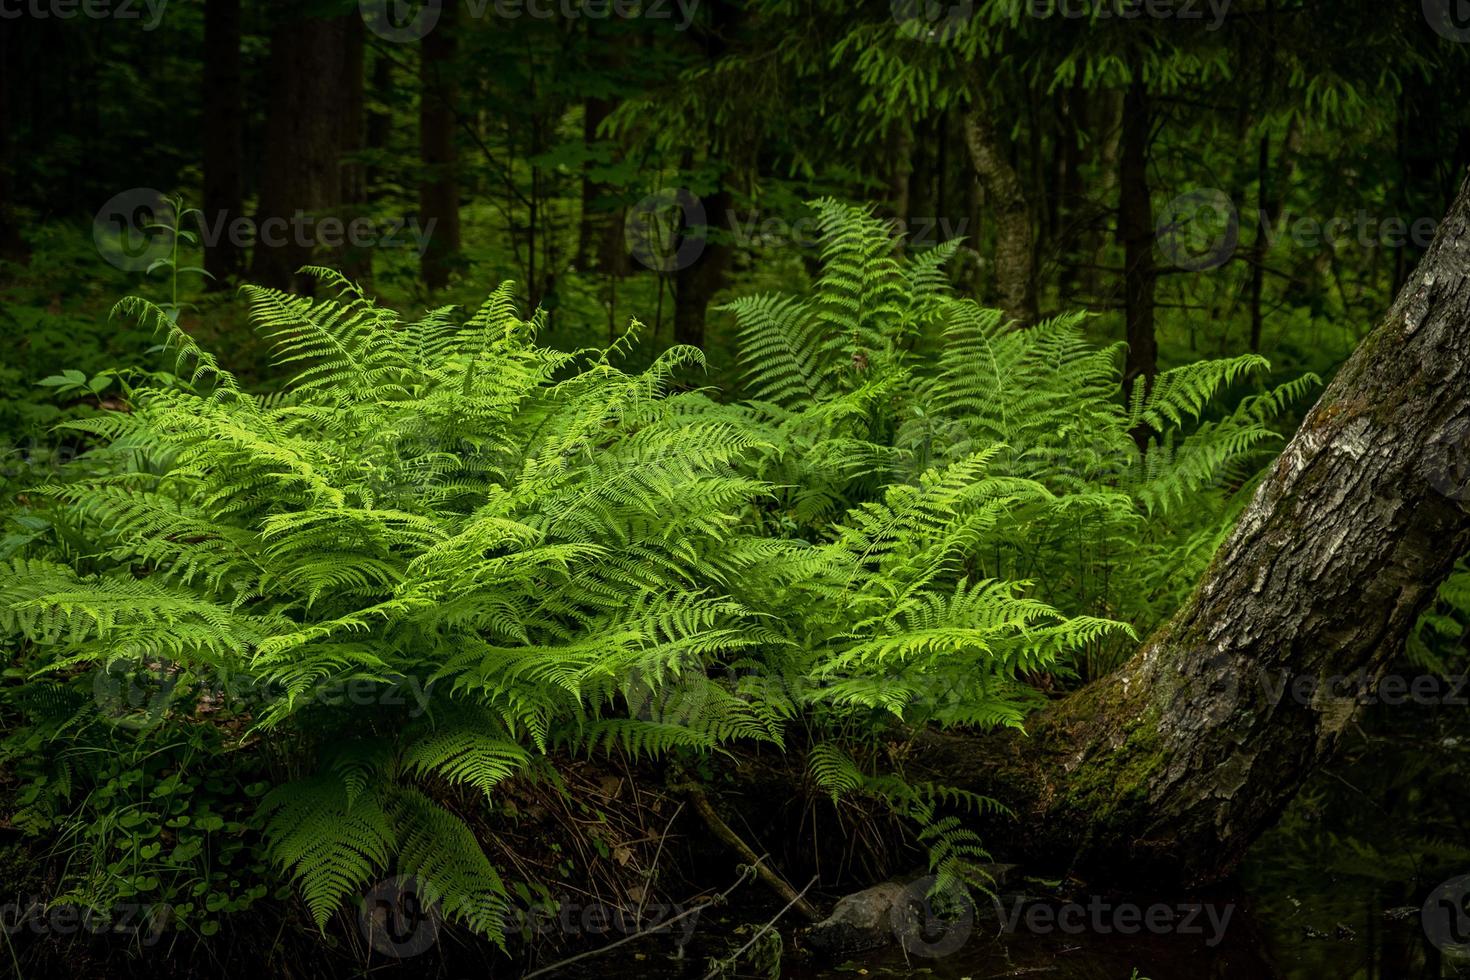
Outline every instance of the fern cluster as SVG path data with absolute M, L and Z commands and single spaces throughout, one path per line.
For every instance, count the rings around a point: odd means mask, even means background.
M 611 363 L 618 351 L 554 352 L 534 345 L 535 322 L 517 318 L 503 288 L 465 323 L 441 309 L 407 325 L 330 272 L 317 271 L 338 297 L 319 303 L 267 289 L 249 289 L 256 321 L 298 373 L 281 394 L 251 395 L 155 307 L 124 304 L 168 333 L 188 385 L 135 391 L 130 411 L 77 422 L 111 463 L 102 477 L 46 486 L 59 536 L 88 542 L 88 555 L 12 559 L 0 579 L 0 626 L 30 642 L 28 670 L 55 675 L 165 658 L 173 671 L 212 692 L 237 675 L 252 679 L 249 718 L 258 731 L 291 730 L 319 738 L 321 772 L 276 788 L 265 805 L 270 853 L 297 878 L 318 922 L 371 877 L 394 865 L 442 899 L 445 911 L 498 938 L 497 903 L 505 893 L 464 823 L 419 787 L 462 783 L 484 793 L 560 743 L 656 751 L 778 734 L 772 718 L 731 697 L 676 720 L 627 717 L 629 688 L 739 654 L 771 635 L 756 616 L 719 587 L 766 552 L 738 532 L 738 514 L 764 487 L 729 464 L 752 446 L 752 436 L 695 410 L 703 396 L 668 391 L 672 373 L 702 356 L 690 348 L 669 350 L 646 372 L 626 375 Z M 429 693 L 430 709 L 417 718 L 382 701 L 351 713 L 322 694 L 349 681 L 386 692 L 405 676 Z M 343 727 L 359 735 L 344 756 Z
M 1313 376 L 1247 392 L 1226 408 L 1223 397 L 1269 366 L 1257 355 L 1194 363 L 1160 374 L 1149 387 L 1140 378 L 1127 400 L 1120 398 L 1123 345 L 1096 346 L 1085 338 L 1086 315 L 1067 315 L 1018 331 L 999 312 L 951 295 L 942 271 L 958 242 L 898 259 L 888 227 L 866 212 L 825 200 L 817 204 L 826 238 L 824 274 L 809 298 L 775 295 L 742 298 L 726 307 L 738 318 L 751 400 L 732 409 L 762 431 L 762 442 L 774 446 L 755 473 L 779 487 L 775 518 L 788 534 L 843 544 L 867 563 L 864 575 L 842 574 L 844 594 L 868 588 L 887 592 L 905 616 L 914 583 L 929 591 L 944 582 L 944 604 L 930 594 L 921 619 L 931 629 L 947 621 L 986 622 L 966 606 L 958 582 L 989 583 L 997 599 L 1019 582 L 1051 607 L 1150 630 L 1171 612 L 1203 569 L 1260 466 L 1281 437 L 1270 424 L 1317 382 Z M 1078 619 L 1088 672 L 1105 672 L 1128 647 L 1131 633 Z M 953 537 L 906 538 L 907 533 L 942 527 Z M 886 553 L 908 559 L 877 568 Z
M 67 692 L 69 732 L 121 720 L 77 695 L 118 670 L 140 670 L 165 686 L 124 706 L 124 719 L 223 732 L 217 752 L 272 759 L 273 784 L 258 813 L 268 857 L 294 880 L 318 925 L 377 877 L 408 874 L 446 914 L 499 941 L 508 890 L 477 838 L 499 784 L 580 751 L 656 756 L 753 741 L 806 743 L 818 786 L 877 799 L 916 824 L 944 883 L 984 884 L 973 870 L 985 851 L 961 821 L 966 809 L 1000 804 L 858 767 L 844 751 L 917 724 L 1017 725 L 1041 696 L 1033 682 L 1121 644 L 1161 615 L 1221 530 L 1273 416 L 1306 382 L 1256 394 L 1210 416 L 1213 397 L 1263 364 L 1254 357 L 1189 366 L 1117 400 L 1119 350 L 1088 345 L 1078 316 L 1011 331 L 998 315 L 950 295 L 942 272 L 953 245 L 900 259 L 885 228 L 867 212 L 820 202 L 824 271 L 809 297 L 755 297 L 730 304 L 742 328 L 750 399 L 730 404 L 690 385 L 702 353 L 676 346 L 639 373 L 620 367 L 637 327 L 610 349 L 561 352 L 537 344 L 538 318 L 520 318 L 505 285 L 466 320 L 445 307 L 408 322 L 332 272 L 316 269 L 326 300 L 248 287 L 254 319 L 293 378 L 276 392 L 251 393 L 161 309 L 135 300 L 120 306 L 163 333 L 177 358 L 176 380 L 129 391 L 128 409 L 65 424 L 97 445 L 75 474 L 35 490 L 31 530 L 0 569 L 0 630 L 18 648 L 19 691 Z M 18 693 L 9 708 L 33 717 Z

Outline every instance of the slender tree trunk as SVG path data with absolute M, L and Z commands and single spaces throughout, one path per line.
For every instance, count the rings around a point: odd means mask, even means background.
M 26 249 L 13 211 L 14 193 L 13 162 L 15 158 L 12 144 L 13 122 L 18 98 L 15 89 L 17 77 L 17 50 L 19 29 L 11 25 L 5 32 L 0 32 L 0 256 L 9 259 L 24 259 Z
M 459 198 L 455 144 L 457 86 L 454 79 L 456 3 L 444 4 L 439 24 L 421 40 L 420 138 L 423 173 L 419 190 L 419 218 L 429 236 L 427 247 L 421 257 L 421 275 L 430 289 L 442 289 L 447 283 L 450 272 L 457 262 L 460 247 Z M 534 293 L 534 282 L 528 284 Z
M 708 304 L 723 284 L 725 271 L 733 248 L 727 239 L 733 196 L 728 188 L 723 187 L 715 193 L 701 198 L 710 230 L 702 252 L 694 262 L 674 272 L 674 342 L 703 347 Z
M 244 214 L 243 195 L 243 117 L 240 54 L 241 30 L 240 0 L 207 0 L 204 11 L 204 59 L 203 210 L 207 227 L 220 229 L 220 234 L 205 246 L 204 267 L 211 276 L 209 289 L 226 288 L 244 267 L 244 245 L 228 232 L 229 225 Z
M 1250 350 L 1258 353 L 1261 349 L 1264 318 L 1263 299 L 1265 262 L 1269 246 L 1269 240 L 1280 219 L 1284 204 L 1285 188 L 1289 185 L 1294 167 L 1294 155 L 1298 145 L 1300 133 L 1297 120 L 1293 118 L 1284 137 L 1276 170 L 1278 175 L 1274 182 L 1270 162 L 1270 143 L 1268 134 L 1261 137 L 1258 154 L 1258 189 L 1257 228 L 1251 251 L 1251 277 L 1249 289 L 1249 302 L 1251 315 Z
M 371 199 L 382 179 L 382 160 L 388 147 L 389 136 L 392 124 L 391 110 L 376 107 L 367 113 L 365 121 L 365 143 L 370 157 L 364 171 L 364 179 L 367 196 Z M 371 90 L 379 101 L 389 99 L 394 86 L 392 58 L 376 54 L 373 64 Z
M 1151 115 L 1147 90 L 1140 74 L 1136 73 L 1124 97 L 1120 170 L 1120 195 L 1118 233 L 1124 252 L 1124 288 L 1127 352 L 1123 382 L 1126 398 L 1140 376 L 1150 385 L 1157 372 L 1157 343 L 1155 333 L 1155 293 L 1157 278 L 1153 257 L 1155 231 L 1147 172 L 1147 158 L 1151 124 Z
M 1019 175 L 1006 156 L 1003 143 L 992 119 L 979 81 L 971 84 L 972 104 L 965 117 L 966 138 L 972 161 L 996 221 L 994 276 L 1000 307 L 1021 326 L 1034 323 L 1037 317 L 1033 263 L 1034 259 L 1031 215 Z
M 359 16 L 348 20 L 341 87 L 342 115 L 340 120 L 342 157 L 341 176 L 342 218 L 350 224 L 363 216 L 368 199 L 366 167 L 362 157 L 365 146 L 366 126 L 364 87 L 365 26 Z M 372 275 L 372 249 L 360 243 L 355 245 L 351 235 L 344 237 L 340 259 L 341 271 L 350 279 L 361 282 L 370 280 Z
M 1263 309 L 1264 263 L 1271 233 L 1274 228 L 1274 221 L 1268 216 L 1268 202 L 1270 198 L 1270 133 L 1263 133 L 1259 140 L 1257 159 L 1257 212 L 1256 230 L 1250 253 L 1251 275 L 1249 286 L 1249 302 L 1251 321 L 1249 339 L 1249 351 L 1260 352 L 1263 329 Z
M 940 223 L 950 221 L 949 209 L 950 201 L 948 193 L 950 167 L 951 123 L 950 113 L 946 110 L 935 120 L 936 140 L 935 185 L 933 214 L 922 216 L 930 222 L 926 244 L 935 244 L 942 240 L 944 235 Z M 909 226 L 904 230 L 910 235 L 923 233 L 926 229 Z
M 1098 297 L 1102 290 L 1102 264 L 1106 254 L 1107 226 L 1103 216 L 1111 217 L 1115 221 L 1119 210 L 1113 204 L 1119 178 L 1121 147 L 1121 98 L 1116 89 L 1106 89 L 1098 94 L 1094 102 L 1094 110 L 1099 117 L 1100 145 L 1098 149 L 1100 178 L 1098 185 L 1089 196 L 1091 200 L 1101 202 L 1102 214 L 1095 223 L 1090 220 L 1085 227 L 1082 252 L 1086 266 L 1083 270 L 1080 289 L 1083 295 L 1090 298 Z M 1115 223 L 1111 230 L 1117 238 Z
M 700 197 L 708 229 L 702 253 L 694 262 L 674 271 L 674 343 L 703 346 L 708 304 L 723 284 L 733 251 L 732 232 L 735 181 L 753 169 L 760 150 L 756 142 L 758 129 L 739 119 L 720 120 L 706 119 L 706 141 L 702 149 L 704 167 L 719 167 L 716 190 Z M 745 5 L 719 0 L 707 6 L 709 15 L 695 35 L 708 65 L 717 66 L 750 11 Z M 685 151 L 683 169 L 691 171 L 695 158 L 692 148 Z
M 1057 216 L 1055 237 L 1058 257 L 1063 271 L 1059 277 L 1062 297 L 1069 302 L 1077 295 L 1080 278 L 1077 265 L 1085 259 L 1081 248 L 1082 228 L 1086 207 L 1082 169 L 1084 157 L 1082 139 L 1088 124 L 1088 106 L 1087 93 L 1080 73 L 1067 93 L 1059 93 L 1060 146 L 1056 154 L 1061 172 L 1055 210 Z
M 585 270 L 595 267 L 608 271 L 602 264 L 609 256 L 607 246 L 607 225 L 614 223 L 611 213 L 599 207 L 598 199 L 607 193 L 606 186 L 592 179 L 586 172 L 592 164 L 585 164 L 581 185 L 581 201 L 578 240 L 577 268 Z M 584 100 L 583 137 L 584 143 L 589 149 L 599 141 L 598 129 L 611 113 L 615 103 L 607 99 L 589 97 Z
M 931 145 L 934 127 L 928 120 L 918 119 L 913 127 L 909 145 L 908 186 L 905 196 L 907 214 L 896 230 L 902 233 L 929 219 L 934 213 L 932 186 L 934 167 Z M 907 243 L 900 241 L 900 249 Z
M 905 119 L 894 122 L 888 137 L 888 201 L 893 217 L 900 227 L 906 227 L 910 217 L 910 177 L 912 172 L 913 150 L 913 139 L 909 121 Z
M 978 301 L 983 297 L 986 280 L 986 268 L 981 237 L 983 233 L 983 190 L 972 167 L 967 167 L 963 177 L 962 192 L 967 250 L 972 264 L 961 276 L 962 288 L 965 293 Z M 964 122 L 961 118 L 960 124 L 963 129 Z
M 281 288 L 309 289 L 309 283 L 296 279 L 297 269 L 311 261 L 317 238 L 317 220 L 341 203 L 341 106 L 340 91 L 348 32 L 347 17 L 328 19 L 295 16 L 282 6 L 274 11 L 276 25 L 270 40 L 270 74 L 273 81 L 267 120 L 256 242 L 250 273 L 256 282 Z
M 1051 180 L 1047 165 L 1049 160 L 1045 150 L 1046 121 L 1052 116 L 1049 107 L 1043 107 L 1041 94 L 1028 87 L 1026 94 L 1026 148 L 1023 158 L 1029 172 L 1029 181 L 1023 179 L 1023 192 L 1028 203 L 1028 210 L 1032 217 L 1033 291 L 1036 287 L 1037 271 L 1040 257 L 1048 251 L 1054 238 L 1052 225 L 1055 215 L 1054 189 L 1059 185 Z
M 1363 674 L 1376 685 L 1428 601 L 1470 545 L 1470 180 L 1465 181 L 1433 244 L 1385 317 L 1342 369 L 1270 471 L 1189 601 L 1122 669 L 1046 709 L 1027 724 L 1027 735 L 926 735 L 916 756 L 923 770 L 997 796 L 1016 808 L 1019 820 L 1004 830 L 1016 843 L 1001 852 L 1064 865 L 1084 876 L 1200 883 L 1229 874 L 1254 839 L 1273 823 L 1311 769 L 1329 757 L 1359 709 L 1359 691 L 1329 688 L 1326 678 Z

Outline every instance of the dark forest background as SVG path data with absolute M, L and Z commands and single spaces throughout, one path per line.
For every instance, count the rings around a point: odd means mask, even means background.
M 1409 3 L 1163 2 L 1110 16 L 1107 6 L 1051 3 L 760 3 L 534 4 L 172 3 L 159 10 L 119 5 L 106 17 L 25 16 L 4 21 L 0 238 L 7 261 L 7 330 L 24 339 L 4 370 L 9 432 L 46 414 L 23 393 L 54 370 L 37 330 L 42 311 L 91 318 L 89 302 L 143 279 L 97 262 L 86 226 L 142 225 L 137 188 L 179 196 L 214 228 L 303 214 L 305 230 L 280 247 L 254 247 L 250 226 L 202 251 L 211 292 L 243 280 L 285 286 L 306 261 L 338 266 L 382 295 L 425 303 L 457 302 L 513 278 L 524 302 L 551 310 L 553 334 L 570 342 L 620 333 L 636 315 L 660 342 L 704 344 L 719 369 L 729 364 L 727 318 L 709 312 L 721 299 L 754 288 L 801 282 L 816 260 L 807 201 L 824 196 L 871 203 L 918 247 L 962 235 L 955 271 L 960 287 L 1024 320 L 1085 307 L 1099 337 L 1128 340 L 1130 377 L 1199 356 L 1264 351 L 1283 372 L 1331 369 L 1354 345 L 1421 252 L 1467 161 L 1467 47 L 1456 24 Z M 371 221 L 368 243 L 334 247 L 327 219 Z M 68 344 L 84 372 L 94 345 L 129 353 L 114 337 Z M 432 227 L 421 249 L 410 235 Z

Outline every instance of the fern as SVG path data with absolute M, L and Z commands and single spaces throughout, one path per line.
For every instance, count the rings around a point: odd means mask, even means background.
M 1169 611 L 1237 507 L 1279 415 L 1307 381 L 1221 403 L 1264 363 L 1249 357 L 1169 371 L 1125 405 L 1118 396 L 1119 349 L 1088 344 L 1078 315 L 1019 330 L 949 291 L 942 272 L 957 245 L 903 255 L 872 212 L 820 201 L 823 270 L 810 296 L 735 300 L 750 400 L 726 403 L 688 383 L 703 355 L 675 346 L 639 372 L 621 368 L 638 325 L 607 349 L 563 352 L 538 345 L 539 316 L 520 318 L 504 285 L 467 317 L 445 307 L 408 321 L 321 268 L 322 299 L 247 287 L 253 317 L 292 379 L 268 395 L 247 391 L 161 309 L 136 300 L 118 306 L 161 332 L 177 370 L 129 393 L 128 409 L 66 424 L 96 447 L 81 464 L 28 497 L 42 525 L 0 563 L 0 633 L 18 655 L 41 739 L 104 721 L 88 689 L 115 662 L 163 665 L 172 684 L 149 721 L 260 760 L 282 758 L 295 778 L 273 787 L 261 808 L 266 853 L 295 883 L 318 926 L 384 873 L 411 874 L 448 915 L 498 940 L 506 889 L 480 842 L 505 783 L 579 752 L 651 757 L 727 751 L 739 743 L 808 744 L 813 785 L 832 796 L 867 795 L 912 822 L 943 881 L 984 885 L 969 871 L 985 856 L 962 816 L 1000 804 L 858 765 L 852 758 L 921 724 L 1018 727 L 1042 696 L 1034 679 L 1092 672 Z M 88 777 L 69 756 L 24 818 L 35 829 L 60 820 Z M 239 730 L 212 720 L 227 685 Z

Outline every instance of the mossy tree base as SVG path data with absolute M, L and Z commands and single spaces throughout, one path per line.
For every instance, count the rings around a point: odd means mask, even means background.
M 1312 768 L 1330 755 L 1359 708 L 1362 690 L 1331 679 L 1363 676 L 1376 686 L 1420 613 L 1470 543 L 1470 184 L 1467 180 L 1427 254 L 1385 317 L 1334 380 L 1271 470 L 1188 602 L 1120 671 L 1050 706 L 1018 731 L 982 737 L 934 733 L 924 735 L 909 765 L 939 779 L 996 796 L 1017 809 L 1018 820 L 997 832 L 996 852 L 1124 881 L 1207 882 L 1230 873 L 1255 838 L 1271 825 Z

